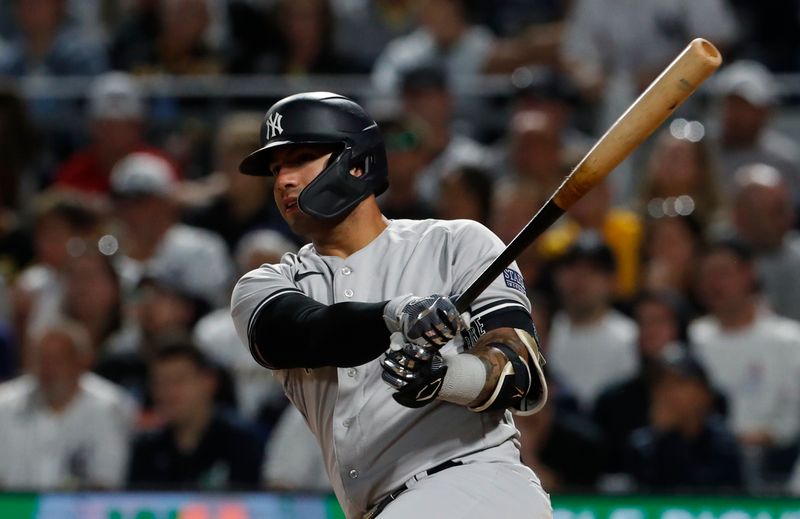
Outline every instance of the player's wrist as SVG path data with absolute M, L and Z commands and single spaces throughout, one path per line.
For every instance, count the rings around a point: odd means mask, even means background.
M 464 406 L 473 406 L 481 402 L 477 402 L 485 386 L 487 374 L 484 363 L 477 357 L 468 353 L 446 356 L 444 359 L 448 369 L 443 381 L 442 388 L 437 397 L 437 399 Z

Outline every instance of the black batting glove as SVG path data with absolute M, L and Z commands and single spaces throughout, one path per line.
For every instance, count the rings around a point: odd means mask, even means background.
M 407 344 L 398 349 L 394 348 L 387 351 L 380 361 L 383 369 L 382 379 L 398 391 L 392 395 L 396 402 L 406 407 L 413 408 L 418 408 L 433 402 L 441 389 L 447 368 L 438 352 L 431 353 L 426 349 L 414 344 Z

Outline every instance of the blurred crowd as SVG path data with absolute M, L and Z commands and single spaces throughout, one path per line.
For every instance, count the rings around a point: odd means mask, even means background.
M 0 489 L 155 488 L 234 489 L 270 488 L 323 491 L 330 489 L 314 439 L 275 381 L 240 344 L 228 312 L 230 292 L 237 277 L 305 244 L 280 220 L 267 178 L 239 175 L 238 162 L 258 146 L 261 117 L 275 97 L 227 98 L 224 110 L 208 110 L 200 97 L 179 98 L 148 89 L 148 77 L 203 76 L 273 78 L 361 77 L 370 94 L 360 98 L 385 133 L 391 186 L 378 200 L 388 218 L 467 218 L 482 222 L 508 243 L 604 130 L 694 36 L 704 36 L 720 48 L 725 67 L 649 141 L 519 258 L 547 365 L 552 397 L 542 413 L 517 419 L 524 462 L 539 474 L 547 491 L 800 493 L 800 232 L 800 154 L 793 135 L 774 121 L 790 103 L 774 76 L 800 70 L 800 0 L 766 3 L 750 0 L 32 0 L 4 0 L 0 10 L 0 382 Z M 58 80 L 49 96 L 25 91 L 32 80 L 86 78 L 88 87 L 78 98 L 59 95 Z M 480 87 L 489 74 L 508 87 L 485 94 Z

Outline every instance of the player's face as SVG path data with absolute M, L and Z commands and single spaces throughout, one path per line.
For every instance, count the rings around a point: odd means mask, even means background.
M 293 231 L 299 234 L 306 234 L 310 227 L 314 225 L 312 218 L 301 211 L 298 205 L 298 198 L 302 190 L 322 172 L 334 150 L 329 146 L 301 145 L 290 145 L 278 149 L 274 154 L 269 167 L 274 179 L 273 192 L 276 204 L 281 214 Z

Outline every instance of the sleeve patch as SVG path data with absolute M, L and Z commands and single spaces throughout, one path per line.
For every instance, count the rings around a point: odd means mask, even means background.
M 506 268 L 503 272 L 503 278 L 505 283 L 507 287 L 514 289 L 522 293 L 522 294 L 526 294 L 526 291 L 522 275 L 518 272 L 510 268 Z

